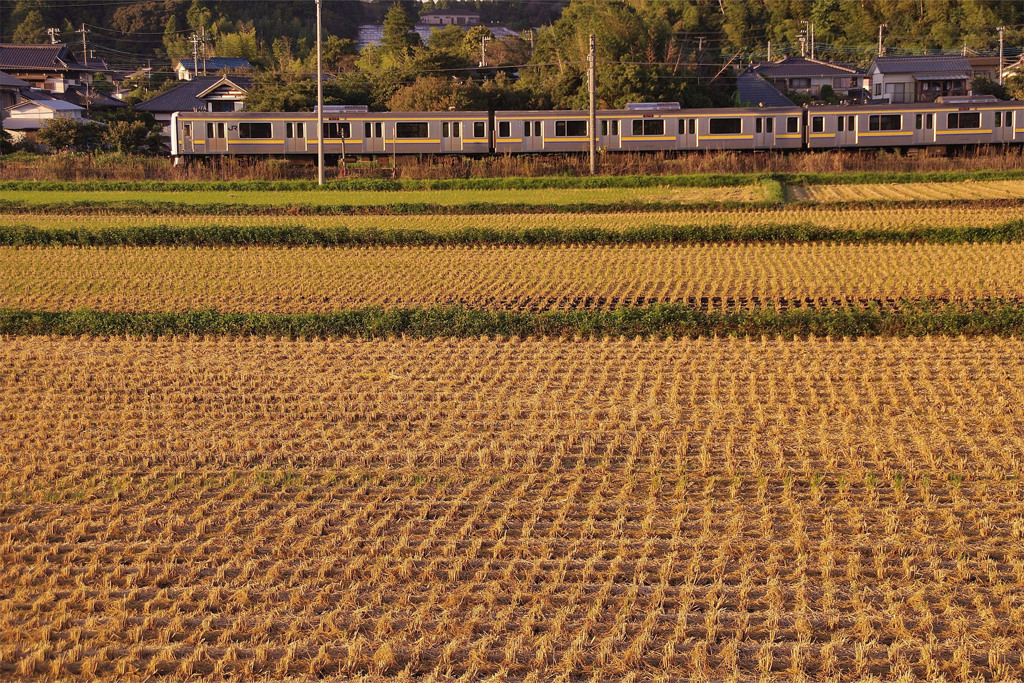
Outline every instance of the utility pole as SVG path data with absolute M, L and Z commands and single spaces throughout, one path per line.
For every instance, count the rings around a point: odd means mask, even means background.
M 806 57 L 807 45 L 810 39 L 810 21 L 803 21 L 799 22 L 805 27 L 800 33 L 801 57 Z
M 45 31 L 49 36 L 52 44 L 58 44 L 58 38 L 60 34 L 60 28 L 49 28 Z
M 1004 85 L 1003 69 L 1004 61 L 1004 34 L 1005 26 L 999 26 L 997 30 L 999 34 L 999 68 L 998 81 L 1000 85 Z
M 317 62 L 317 147 L 318 169 L 318 185 L 323 186 L 325 181 L 323 138 L 323 89 L 322 66 L 322 25 L 321 20 L 322 0 L 316 0 L 316 40 Z
M 878 56 L 880 57 L 884 56 L 883 37 L 883 29 L 889 27 L 888 23 L 879 24 L 878 43 Z
M 771 47 L 771 40 L 768 40 L 767 45 L 767 62 L 771 62 L 772 60 Z
M 487 41 L 491 40 L 491 38 L 487 36 L 481 36 L 481 58 L 479 66 L 482 67 L 487 67 L 486 58 L 486 53 L 485 46 Z
M 88 66 L 88 55 L 86 39 L 86 35 L 89 31 L 87 30 L 84 22 L 83 22 L 79 31 L 82 36 L 82 41 L 83 63 Z
M 198 47 L 199 37 L 194 33 L 190 36 L 189 40 L 192 44 L 193 61 L 193 65 L 194 77 L 198 77 Z
M 204 25 L 201 29 L 202 58 L 203 66 L 203 75 L 206 76 L 207 75 L 206 64 L 206 46 L 205 29 Z M 197 69 L 198 72 L 198 66 Z
M 810 56 L 813 61 L 815 58 L 815 39 L 814 24 L 812 21 L 809 26 L 810 34 Z
M 595 176 L 596 172 L 596 36 L 592 33 L 589 38 L 588 72 L 589 108 L 588 136 L 589 140 L 590 174 Z

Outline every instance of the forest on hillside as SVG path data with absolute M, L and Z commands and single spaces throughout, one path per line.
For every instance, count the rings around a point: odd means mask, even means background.
M 323 0 L 325 70 L 329 73 L 328 103 L 367 104 L 378 109 L 572 107 L 584 106 L 588 34 L 597 35 L 600 105 L 617 107 L 628 101 L 677 100 L 689 106 L 728 105 L 735 97 L 735 74 L 749 62 L 767 59 L 770 43 L 773 57 L 810 51 L 812 36 L 815 56 L 865 67 L 876 53 L 880 26 L 887 54 L 917 54 L 942 51 L 990 54 L 998 45 L 997 27 L 1003 26 L 1007 55 L 1018 55 L 1024 36 L 1024 0 L 479 0 L 430 2 L 358 0 Z M 77 0 L 72 4 L 49 0 L 0 0 L 0 40 L 22 42 L 48 42 L 47 28 L 60 28 L 60 38 L 77 46 L 84 26 L 90 51 L 118 69 L 153 65 L 155 77 L 140 86 L 136 98 L 151 96 L 170 75 L 170 60 L 192 55 L 191 35 L 203 35 L 206 56 L 247 57 L 258 69 L 257 86 L 246 105 L 252 109 L 309 109 L 313 95 L 315 3 L 311 0 Z M 470 9 L 480 13 L 482 25 L 465 31 L 455 26 L 437 30 L 424 42 L 412 29 L 420 13 L 434 9 Z M 384 43 L 358 50 L 356 39 L 360 24 L 384 24 Z M 480 68 L 481 50 L 495 24 L 522 31 L 519 39 L 492 40 L 486 45 L 486 68 Z

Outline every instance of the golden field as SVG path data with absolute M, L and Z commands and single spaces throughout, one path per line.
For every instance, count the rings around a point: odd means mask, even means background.
M 294 341 L 214 338 L 7 338 L 0 347 L 0 678 L 353 678 L 409 680 L 1018 680 L 1024 673 L 1024 341 L 1003 338 L 662 340 L 488 339 Z
M 678 301 L 694 297 L 756 297 L 768 300 L 945 298 L 959 300 L 989 297 L 1018 298 L 1024 290 L 1024 243 L 941 244 L 740 243 L 736 244 L 515 247 L 369 247 L 365 248 L 275 247 L 217 247 L 7 248 L 0 251 L 0 307 L 47 310 L 93 309 L 127 311 L 175 311 L 212 307 L 222 311 L 293 312 L 327 311 L 370 305 L 405 307 L 457 303 L 477 308 L 542 310 L 575 308 L 585 299 L 606 300 L 597 307 L 636 299 Z

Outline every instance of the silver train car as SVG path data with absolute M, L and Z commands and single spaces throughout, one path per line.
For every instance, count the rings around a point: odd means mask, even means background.
M 632 105 L 626 109 L 597 111 L 597 148 L 610 152 L 733 150 L 802 150 L 928 147 L 942 145 L 953 147 L 1024 143 L 1024 102 L 1003 102 L 985 98 L 941 98 L 936 103 L 918 104 L 708 109 L 682 109 L 675 103 Z M 323 129 L 324 151 L 328 157 L 423 154 L 483 155 L 587 152 L 589 145 L 589 115 L 582 110 L 528 111 L 369 112 L 365 107 L 325 108 Z M 317 155 L 316 113 L 178 112 L 171 117 L 171 155 L 178 161 L 227 155 L 305 157 Z

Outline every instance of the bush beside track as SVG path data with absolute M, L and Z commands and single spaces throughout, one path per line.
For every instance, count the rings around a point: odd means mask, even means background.
M 327 313 L 297 314 L 218 313 L 214 310 L 176 313 L 99 312 L 88 310 L 53 312 L 0 309 L 0 335 L 122 335 L 142 337 L 181 335 L 269 336 L 290 338 L 379 337 L 561 336 L 604 337 L 634 336 L 677 337 L 736 336 L 829 337 L 960 335 L 1024 336 L 1024 303 L 996 299 L 964 303 L 906 301 L 897 310 L 867 309 L 764 310 L 740 312 L 702 312 L 686 305 L 666 304 L 602 311 L 519 313 L 448 307 L 401 309 L 364 308 Z

